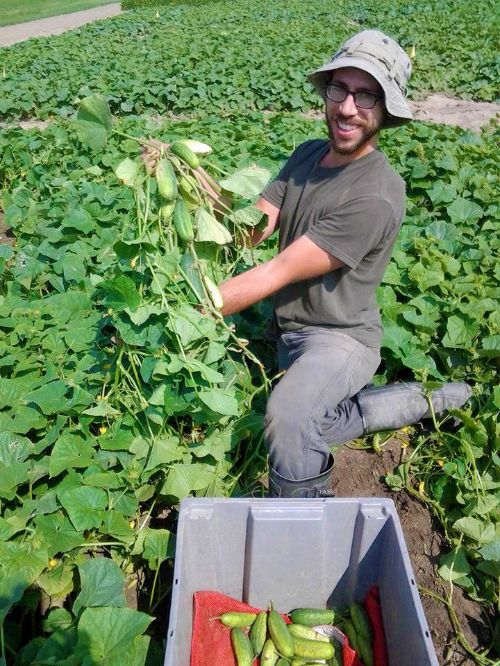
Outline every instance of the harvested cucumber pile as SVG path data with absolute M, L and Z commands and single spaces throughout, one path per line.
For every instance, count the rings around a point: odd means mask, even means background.
M 329 666 L 342 666 L 342 644 L 338 641 L 332 640 L 320 630 L 327 625 L 334 626 L 347 637 L 351 648 L 356 651 L 364 666 L 373 666 L 373 629 L 369 618 L 362 604 L 355 602 L 341 612 L 330 609 L 298 608 L 288 613 L 291 623 L 287 624 L 280 613 L 271 608 L 260 613 L 230 612 L 224 613 L 218 618 L 223 624 L 231 629 L 231 641 L 236 661 L 238 666 L 252 666 L 255 658 L 259 658 L 261 666 L 306 666 L 310 664 L 325 663 Z

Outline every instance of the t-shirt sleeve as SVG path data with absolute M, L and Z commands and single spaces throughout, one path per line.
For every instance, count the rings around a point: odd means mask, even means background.
M 396 226 L 395 214 L 389 203 L 381 199 L 373 198 L 362 198 L 348 201 L 320 219 L 304 234 L 317 245 L 342 261 L 350 268 L 355 269 L 368 253 L 381 246 L 392 236 Z
M 288 180 L 290 173 L 290 163 L 292 159 L 291 157 L 285 164 L 277 175 L 264 189 L 261 194 L 264 199 L 280 209 L 285 195 Z
M 301 161 L 317 141 L 309 140 L 298 146 L 273 180 L 262 191 L 261 196 L 276 207 L 281 208 L 286 192 L 287 184 L 294 167 L 297 163 Z

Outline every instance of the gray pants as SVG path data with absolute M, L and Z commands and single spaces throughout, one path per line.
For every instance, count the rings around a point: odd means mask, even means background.
M 304 479 L 319 475 L 326 467 L 330 456 L 329 443 L 334 442 L 338 425 L 342 430 L 342 421 L 351 418 L 350 414 L 338 413 L 338 404 L 343 400 L 354 395 L 368 383 L 375 373 L 380 361 L 379 349 L 367 347 L 350 336 L 331 329 L 307 327 L 299 331 L 283 333 L 278 340 L 279 367 L 286 372 L 272 392 L 267 404 L 264 426 L 265 441 L 269 451 L 269 462 L 271 467 L 286 479 Z

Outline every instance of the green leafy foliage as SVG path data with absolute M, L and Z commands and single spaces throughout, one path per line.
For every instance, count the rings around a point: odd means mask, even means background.
M 269 303 L 263 303 L 234 318 L 235 331 L 198 309 L 205 296 L 196 265 L 201 261 L 215 281 L 266 258 L 275 250 L 274 240 L 254 251 L 237 249 L 204 220 L 195 239 L 195 259 L 176 238 L 168 221 L 161 217 L 154 180 L 146 178 L 140 163 L 138 137 L 153 133 L 166 142 L 189 136 L 213 145 L 215 158 L 206 166 L 237 198 L 236 213 L 222 225 L 235 240 L 257 222 L 246 204 L 300 141 L 324 134 L 322 124 L 290 114 L 251 113 L 223 118 L 218 114 L 160 125 L 134 117 L 112 124 L 102 100 L 71 122 L 52 125 L 44 132 L 9 130 L 0 135 L 0 177 L 4 184 L 3 210 L 16 236 L 16 249 L 0 249 L 0 598 L 7 645 L 19 652 L 18 663 L 146 663 L 146 653 L 156 654 L 150 624 L 160 604 L 168 602 L 157 581 L 168 575 L 175 545 L 174 529 L 160 517 L 188 495 L 240 495 L 263 469 L 262 416 L 268 385 L 266 375 L 275 371 L 271 351 L 262 339 Z M 385 326 L 381 382 L 407 377 L 433 381 L 466 379 L 474 385 L 474 402 L 453 416 L 463 425 L 451 433 L 445 423 L 415 442 L 417 452 L 387 479 L 393 487 L 414 489 L 441 520 L 451 549 L 439 564 L 442 577 L 462 586 L 490 612 L 498 602 L 497 494 L 499 485 L 496 417 L 500 398 L 495 382 L 498 353 L 498 210 L 496 206 L 497 133 L 491 130 L 480 137 L 457 129 L 422 125 L 384 133 L 382 147 L 408 184 L 408 214 L 378 296 Z M 123 589 L 146 575 L 144 613 L 124 607 Z M 46 613 L 43 626 L 29 643 L 36 607 L 64 603 Z M 237 341 L 250 338 L 249 348 Z
M 98 91 L 106 96 L 114 114 L 142 113 L 146 111 L 195 114 L 245 112 L 249 110 L 302 111 L 321 108 L 321 101 L 304 75 L 328 60 L 341 41 L 364 27 L 376 27 L 390 33 L 409 51 L 416 48 L 410 94 L 416 96 L 435 91 L 452 93 L 461 97 L 488 100 L 494 99 L 499 66 L 495 61 L 498 14 L 494 0 L 482 0 L 474 5 L 473 14 L 465 0 L 427 1 L 416 3 L 360 0 L 355 7 L 345 1 L 329 6 L 321 0 L 275 2 L 256 0 L 252 2 L 219 2 L 203 6 L 184 4 L 128 12 L 109 21 L 92 24 L 58 37 L 44 40 L 43 50 L 35 39 L 2 50 L 3 75 L 0 79 L 0 117 L 7 119 L 29 116 L 72 115 L 79 101 Z M 97 143 L 102 139 L 102 132 L 89 124 L 79 130 L 92 132 Z

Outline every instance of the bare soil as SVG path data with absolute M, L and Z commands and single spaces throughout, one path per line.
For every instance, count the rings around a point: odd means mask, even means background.
M 97 20 L 111 17 L 121 13 L 121 8 L 120 3 L 110 3 L 112 4 L 97 7 L 77 12 L 30 21 L 24 23 L 2 27 L 0 29 L 0 47 L 4 47 L 33 38 L 42 37 L 60 34 L 67 31 Z
M 332 488 L 336 496 L 357 497 L 386 497 L 393 500 L 401 523 L 413 570 L 419 589 L 427 621 L 440 664 L 448 666 L 473 666 L 474 662 L 457 642 L 455 634 L 446 606 L 425 594 L 425 589 L 446 598 L 446 588 L 436 572 L 440 553 L 446 552 L 446 545 L 439 526 L 423 504 L 405 492 L 390 492 L 383 479 L 400 463 L 403 450 L 399 439 L 393 438 L 384 447 L 380 455 L 372 451 L 342 447 L 336 452 Z M 482 618 L 480 605 L 467 598 L 459 588 L 454 587 L 453 605 L 466 638 L 474 649 L 483 649 L 487 646 L 489 637 Z

